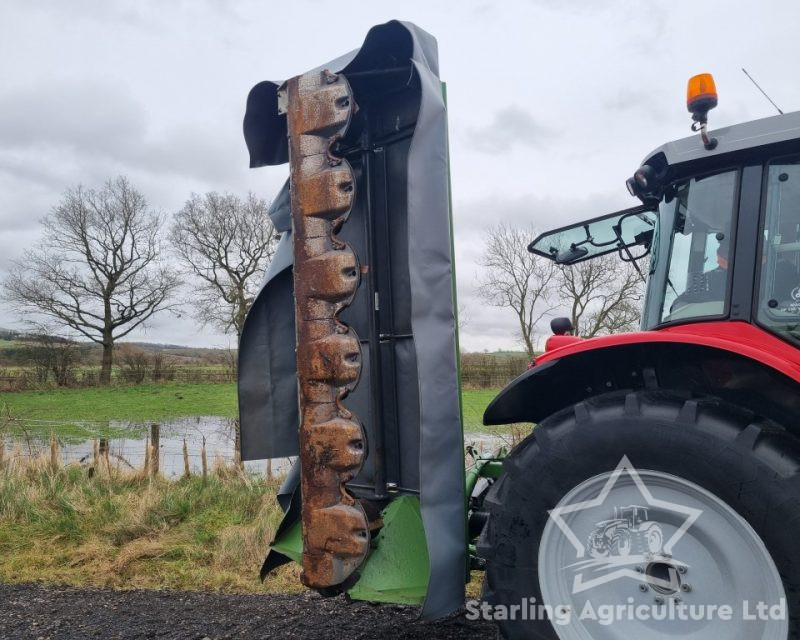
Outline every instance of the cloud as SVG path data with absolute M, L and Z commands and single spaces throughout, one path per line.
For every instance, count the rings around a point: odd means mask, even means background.
M 613 112 L 638 111 L 652 120 L 660 122 L 667 120 L 674 109 L 668 109 L 663 105 L 667 104 L 673 106 L 672 102 L 667 102 L 661 91 L 656 92 L 633 89 L 628 87 L 604 99 L 601 104 L 606 109 Z
M 146 107 L 124 87 L 112 82 L 95 81 L 65 84 L 44 84 L 7 90 L 6 95 L 0 95 L 0 111 L 5 115 L 0 122 L 0 145 L 5 148 L 0 154 L 0 167 L 16 171 L 9 156 L 12 151 L 18 156 L 26 155 L 29 162 L 28 178 L 50 183 L 53 169 L 67 160 L 82 166 L 101 166 L 106 175 L 113 166 L 113 173 L 128 173 L 132 170 L 189 177 L 204 180 L 230 177 L 246 164 L 245 147 L 238 136 L 231 136 L 228 130 L 216 131 L 191 120 L 157 130 L 151 125 Z M 50 171 L 39 171 L 38 178 L 33 167 L 48 167 Z
M 57 150 L 79 150 L 84 153 L 97 153 L 113 156 L 117 150 L 137 145 L 144 136 L 146 129 L 146 115 L 143 109 L 124 88 L 96 82 L 86 82 L 78 84 L 66 84 L 43 82 L 34 86 L 7 88 L 5 94 L 0 97 L 0 112 L 4 113 L 0 125 L 0 143 L 7 149 L 38 151 L 47 165 L 58 158 Z
M 541 124 L 531 116 L 529 112 L 516 106 L 508 106 L 496 112 L 491 122 L 486 126 L 468 128 L 467 133 L 470 147 L 480 152 L 495 155 L 506 152 L 516 146 L 520 146 L 537 149 L 542 148 L 557 136 L 554 130 Z
M 739 70 L 744 64 L 784 109 L 800 103 L 800 84 L 784 82 L 800 52 L 800 41 L 792 34 L 799 8 L 791 4 L 767 14 L 755 3 L 714 1 L 693 7 L 692 21 L 665 0 L 650 3 L 528 0 L 499 3 L 471 0 L 455 11 L 448 4 L 410 0 L 403 10 L 438 40 L 442 78 L 447 81 L 456 244 L 461 299 L 469 308 L 464 347 L 476 349 L 514 346 L 514 314 L 482 304 L 472 292 L 487 226 L 499 222 L 545 229 L 630 206 L 623 183 L 647 152 L 665 141 L 688 135 L 689 118 L 682 104 L 686 78 L 699 71 L 715 72 L 723 100 L 713 115 L 712 129 L 774 111 Z M 0 2 L 0 22 L 5 27 L 0 72 L 0 279 L 4 262 L 34 242 L 37 223 L 67 188 L 79 183 L 95 187 L 114 175 L 126 174 L 157 210 L 176 211 L 192 191 L 224 190 L 272 197 L 288 175 L 286 166 L 249 170 L 240 124 L 248 89 L 259 80 L 284 77 L 318 65 L 360 44 L 369 27 L 388 19 L 380 3 L 360 2 L 356 11 L 344 12 L 327 0 L 290 3 L 132 0 L 40 0 L 36 2 Z M 192 327 L 166 316 L 153 326 L 147 338 L 182 343 Z

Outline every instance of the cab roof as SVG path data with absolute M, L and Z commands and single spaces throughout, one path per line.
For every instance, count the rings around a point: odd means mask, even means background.
M 660 146 L 647 155 L 642 164 L 650 164 L 650 160 L 662 153 L 667 165 L 672 165 L 719 156 L 734 152 L 800 139 L 800 111 L 750 121 L 710 131 L 709 135 L 719 142 L 713 150 L 705 150 L 699 133 Z

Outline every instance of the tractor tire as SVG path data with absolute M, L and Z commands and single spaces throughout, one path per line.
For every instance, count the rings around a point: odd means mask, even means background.
M 607 538 L 603 536 L 603 546 L 598 548 L 594 543 L 596 537 L 593 531 L 588 537 L 586 546 L 592 556 L 597 559 L 606 558 L 611 555 L 611 546 Z
M 644 522 L 641 526 L 636 535 L 637 547 L 638 554 L 658 554 L 662 551 L 663 545 L 663 532 L 661 527 L 658 523 L 650 522 Z
M 478 555 L 487 561 L 482 600 L 491 606 L 489 617 L 496 620 L 504 637 L 571 640 L 575 638 L 654 638 L 691 637 L 729 640 L 786 637 L 792 640 L 800 638 L 800 476 L 800 441 L 773 423 L 711 397 L 693 398 L 684 393 L 657 391 L 617 392 L 592 398 L 545 418 L 505 461 L 504 473 L 488 493 L 484 506 L 490 515 L 477 545 Z M 522 602 L 558 606 L 560 602 L 548 603 L 541 582 L 551 555 L 553 535 L 561 535 L 548 513 L 588 483 L 601 480 L 619 468 L 624 455 L 643 479 L 648 474 L 687 489 L 685 495 L 703 495 L 728 517 L 733 535 L 751 536 L 754 549 L 761 543 L 767 558 L 760 564 L 773 567 L 764 582 L 785 595 L 787 619 L 757 634 L 734 618 L 722 632 L 716 625 L 689 633 L 674 624 L 638 629 L 614 623 L 596 628 L 597 632 L 574 626 L 579 610 L 566 625 L 539 619 L 507 619 Z M 655 591 L 632 581 L 631 594 L 653 604 Z M 689 565 L 687 576 L 700 583 L 718 567 L 713 561 L 703 573 Z M 701 547 L 700 553 L 724 553 L 728 540 L 715 540 L 709 551 Z M 703 596 L 698 586 L 693 593 L 674 593 L 675 602 Z M 691 538 L 688 528 L 684 546 L 701 544 L 699 535 Z M 558 573 L 549 572 L 545 592 L 558 580 Z M 717 514 L 709 507 L 706 523 Z M 710 603 L 716 594 L 706 590 Z M 506 614 L 497 615 L 499 604 Z M 693 525 L 700 527 L 702 514 Z
M 626 557 L 631 553 L 632 541 L 631 536 L 626 530 L 617 534 L 611 541 L 612 555 L 619 557 Z

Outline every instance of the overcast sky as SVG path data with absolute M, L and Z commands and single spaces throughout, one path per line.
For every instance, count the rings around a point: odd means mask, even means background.
M 293 76 L 359 46 L 370 26 L 395 18 L 414 22 L 438 38 L 442 80 L 447 81 L 459 297 L 468 317 L 461 344 L 469 350 L 515 347 L 513 314 L 480 304 L 474 292 L 485 228 L 502 221 L 545 229 L 635 204 L 623 185 L 648 152 L 666 141 L 691 134 L 685 104 L 686 79 L 699 72 L 714 73 L 721 103 L 710 115 L 712 128 L 776 113 L 740 70 L 744 65 L 784 111 L 800 110 L 798 2 L 567 1 L 441 2 L 220 1 L 154 2 L 2 0 L 0 18 L 0 278 L 13 258 L 37 241 L 40 220 L 71 185 L 98 186 L 109 177 L 126 174 L 159 211 L 175 212 L 192 191 L 221 190 L 272 198 L 288 174 L 287 166 L 250 170 L 240 127 L 247 93 L 257 81 Z M 231 339 L 197 327 L 187 316 L 158 318 L 137 339 L 202 346 L 227 345 Z M 14 315 L 0 306 L 0 327 L 14 326 Z

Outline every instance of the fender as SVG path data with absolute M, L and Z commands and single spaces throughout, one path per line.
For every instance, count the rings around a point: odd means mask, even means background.
M 485 426 L 519 422 L 538 422 L 550 415 L 593 396 L 621 389 L 667 389 L 714 396 L 751 410 L 791 429 L 800 431 L 796 418 L 800 411 L 800 353 L 775 336 L 753 325 L 742 322 L 703 322 L 661 329 L 593 338 L 555 348 L 539 357 L 535 366 L 508 384 L 488 406 L 483 419 Z

